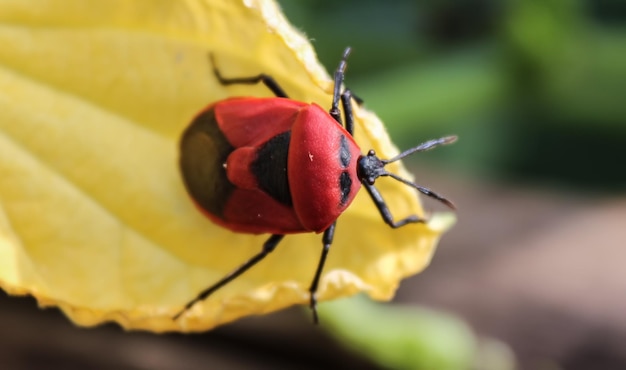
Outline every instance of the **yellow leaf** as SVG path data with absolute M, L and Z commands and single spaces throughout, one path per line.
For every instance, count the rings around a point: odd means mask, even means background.
M 0 0 L 0 229 L 0 287 L 12 294 L 32 294 L 43 305 L 56 305 L 76 323 L 87 326 L 113 320 L 126 328 L 192 331 L 207 329 L 246 315 L 259 314 L 308 301 L 308 290 L 321 250 L 320 234 L 289 235 L 267 259 L 174 322 L 170 317 L 199 292 L 257 252 L 267 236 L 235 234 L 213 225 L 196 210 L 184 189 L 177 165 L 179 137 L 196 112 L 211 102 L 233 95 L 270 96 L 264 86 L 220 86 L 212 75 L 207 55 L 214 52 L 224 73 L 234 76 L 270 73 L 294 99 L 329 106 L 332 82 L 317 61 L 310 43 L 286 22 L 273 0 L 191 0 L 171 1 L 139 0 L 75 0 Z M 386 226 L 364 191 L 341 218 L 319 290 L 321 301 L 364 291 L 377 300 L 391 299 L 400 279 L 423 269 L 428 264 L 439 236 L 452 222 L 438 217 L 427 225 L 412 225 L 394 231 Z M 356 139 L 365 150 L 373 148 L 384 158 L 397 153 L 376 116 L 357 108 Z M 382 179 L 377 184 L 397 218 L 422 213 L 416 193 L 405 186 Z M 399 164 L 388 169 L 408 177 Z

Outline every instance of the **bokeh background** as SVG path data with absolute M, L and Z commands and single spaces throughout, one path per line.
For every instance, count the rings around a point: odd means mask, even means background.
M 336 64 L 341 51 L 348 44 L 354 48 L 347 82 L 386 123 L 399 146 L 413 146 L 417 140 L 455 132 L 463 138 L 456 147 L 432 153 L 446 171 L 453 167 L 459 175 L 523 185 L 542 185 L 554 190 L 593 193 L 619 192 L 626 182 L 626 171 L 620 171 L 619 163 L 626 159 L 624 131 L 626 122 L 626 2 L 610 0 L 534 0 L 500 1 L 485 0 L 399 1 L 316 1 L 280 2 L 289 19 L 311 38 L 321 60 L 330 68 Z
M 311 38 L 324 64 L 332 67 L 345 44 L 354 46 L 347 83 L 386 123 L 395 142 L 403 149 L 423 140 L 453 133 L 460 135 L 458 144 L 414 157 L 407 161 L 419 182 L 454 198 L 458 206 L 458 225 L 444 238 L 430 268 L 403 284 L 397 301 L 428 306 L 454 313 L 468 321 L 479 334 L 498 338 L 509 344 L 516 354 L 520 369 L 625 369 L 626 361 L 626 239 L 626 2 L 607 0 L 523 0 L 513 1 L 475 0 L 405 1 L 282 1 L 287 16 Z
M 353 46 L 346 83 L 384 120 L 396 144 L 404 149 L 431 138 L 457 133 L 461 138 L 455 145 L 416 155 L 406 162 L 418 181 L 453 199 L 458 207 L 458 224 L 443 239 L 431 265 L 425 272 L 403 282 L 395 304 L 426 308 L 463 320 L 476 336 L 506 344 L 491 351 L 514 354 L 518 369 L 626 369 L 626 93 L 626 1 L 614 0 L 332 0 L 281 0 L 281 5 L 290 21 L 311 38 L 322 62 L 332 71 L 346 45 Z M 204 334 L 186 336 L 125 333 L 113 324 L 95 329 L 77 329 L 55 310 L 38 311 L 32 299 L 1 296 L 0 323 L 6 335 L 0 336 L 0 359 L 5 369 L 63 368 L 68 369 L 332 368 L 393 369 L 390 363 L 378 362 L 337 339 L 332 331 L 310 325 L 309 313 L 295 308 L 264 317 L 249 318 Z M 498 369 L 497 364 L 467 364 L 476 369 Z M 439 204 L 426 200 L 427 209 L 444 210 Z

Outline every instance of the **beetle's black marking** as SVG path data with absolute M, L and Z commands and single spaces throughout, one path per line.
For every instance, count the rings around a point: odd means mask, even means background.
M 340 138 L 340 144 L 339 155 L 340 163 L 342 168 L 348 168 L 349 165 L 351 160 L 351 154 L 347 138 L 343 135 L 341 135 Z
M 343 171 L 345 172 L 342 172 L 339 178 L 339 186 L 341 191 L 341 195 L 340 204 L 341 206 L 345 205 L 349 198 L 350 193 L 352 185 L 352 179 L 347 171 Z
M 291 132 L 287 131 L 274 137 L 266 142 L 258 151 L 257 157 L 251 165 L 250 169 L 257 179 L 260 188 L 267 193 L 273 198 L 286 205 L 292 205 L 292 200 L 288 182 L 287 163 Z
M 200 114 L 185 131 L 180 142 L 180 166 L 187 191 L 198 205 L 215 216 L 222 217 L 225 205 L 235 187 L 227 178 L 223 165 L 227 157 L 234 149 L 219 129 L 213 108 Z

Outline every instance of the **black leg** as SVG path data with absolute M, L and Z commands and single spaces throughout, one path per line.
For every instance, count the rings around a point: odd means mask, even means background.
M 187 303 L 182 310 L 177 313 L 173 318 L 175 320 L 188 310 L 195 304 L 207 298 L 216 291 L 236 278 L 245 272 L 260 261 L 275 249 L 278 243 L 283 239 L 284 235 L 274 234 L 264 243 L 262 251 L 250 259 L 245 263 L 231 272 L 216 283 L 200 293 L 192 300 Z
M 354 133 L 354 119 L 352 107 L 351 100 L 353 96 L 351 90 L 346 89 L 341 96 L 342 106 L 344 110 L 345 128 L 352 137 Z
M 361 182 L 365 188 L 378 209 L 383 219 L 387 224 L 393 228 L 398 228 L 410 223 L 423 223 L 427 221 L 426 219 L 420 218 L 416 215 L 412 215 L 398 221 L 394 221 L 391 213 L 380 193 L 375 187 L 375 186 L 364 181 Z
M 324 231 L 322 242 L 323 242 L 323 247 L 322 252 L 316 271 L 314 278 L 309 289 L 310 295 L 310 307 L 313 313 L 313 319 L 315 324 L 318 324 L 319 321 L 317 311 L 317 296 L 316 296 L 320 278 L 325 264 L 328 253 L 334 237 L 334 233 L 336 222 L 335 222 Z
M 345 50 L 342 58 L 335 72 L 334 77 L 334 84 L 333 99 L 331 107 L 329 113 L 338 123 L 342 124 L 339 108 L 340 94 L 341 96 L 341 89 L 344 79 L 345 70 L 347 66 L 347 59 L 351 51 L 351 47 L 345 48 Z
M 275 96 L 279 97 L 288 98 L 287 94 L 285 92 L 275 80 L 270 76 L 262 73 L 258 75 L 249 77 L 229 78 L 224 78 L 220 73 L 215 64 L 213 54 L 209 54 L 213 69 L 213 71 L 216 77 L 222 85 L 243 84 L 256 84 L 261 82 L 273 92 Z
M 333 100 L 329 113 L 338 123 L 343 125 L 339 109 L 340 100 L 344 111 L 345 128 L 352 136 L 354 132 L 354 121 L 351 100 L 354 99 L 360 106 L 363 101 L 352 93 L 351 90 L 347 89 L 341 94 L 341 87 L 344 81 L 344 77 L 347 64 L 347 59 L 351 51 L 349 47 L 345 49 L 345 50 L 342 58 L 334 75 L 334 81 Z

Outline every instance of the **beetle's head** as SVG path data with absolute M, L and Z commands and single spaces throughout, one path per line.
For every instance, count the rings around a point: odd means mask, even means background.
M 360 181 L 368 184 L 373 185 L 378 177 L 384 176 L 388 176 L 416 189 L 423 194 L 433 198 L 441 202 L 450 208 L 455 209 L 454 203 L 427 188 L 416 184 L 393 173 L 387 171 L 384 167 L 388 164 L 399 160 L 414 153 L 428 150 L 440 145 L 445 145 L 453 143 L 457 140 L 457 136 L 448 136 L 442 138 L 428 141 L 405 151 L 398 155 L 390 159 L 381 159 L 377 157 L 374 150 L 369 150 L 368 154 L 359 158 L 357 162 L 357 174 Z

